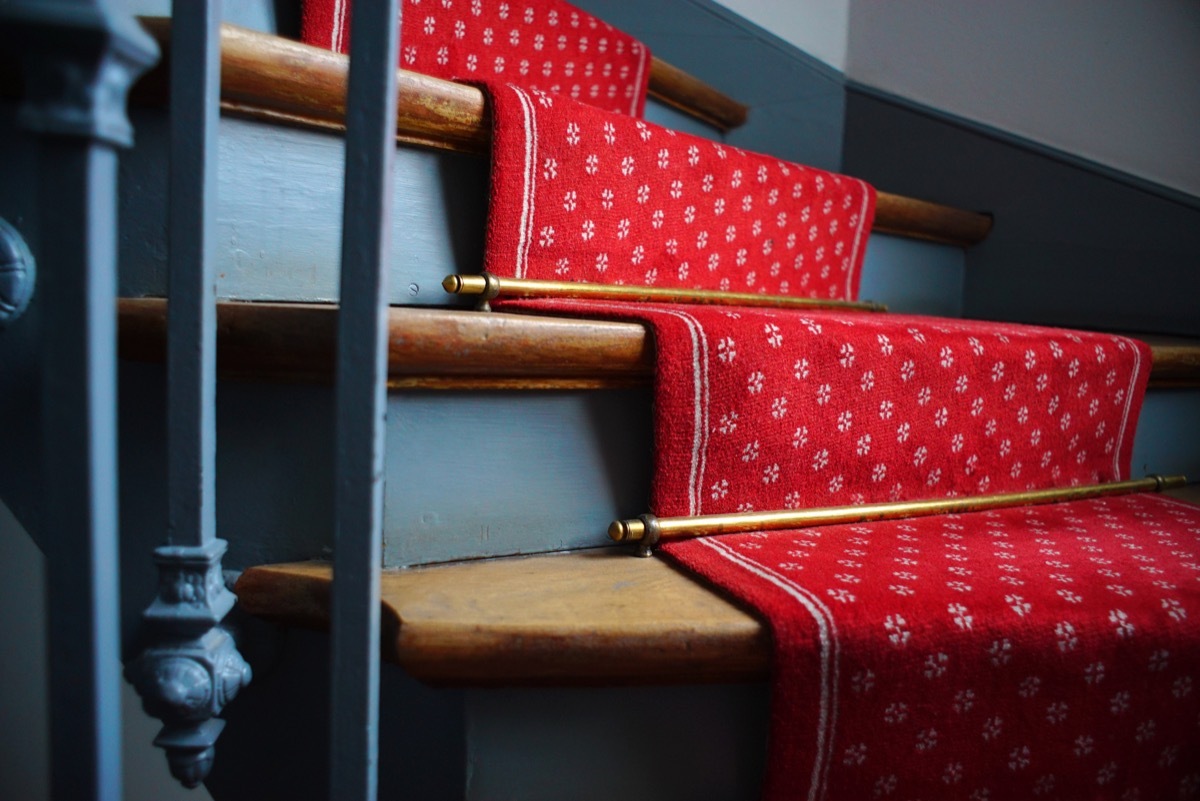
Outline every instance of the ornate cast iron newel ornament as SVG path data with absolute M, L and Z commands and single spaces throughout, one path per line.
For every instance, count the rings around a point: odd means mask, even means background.
M 216 717 L 251 679 L 251 670 L 240 654 L 230 633 L 219 625 L 237 600 L 224 584 L 221 565 L 227 542 L 215 539 L 202 546 L 162 546 L 154 552 L 160 575 L 158 596 L 143 615 L 154 644 L 127 668 L 126 675 L 142 697 L 145 711 L 165 723 L 154 744 L 165 749 L 172 774 L 187 787 L 196 787 L 207 775 L 213 762 L 215 742 L 225 724 Z
M 0 330 L 19 319 L 31 300 L 35 283 L 36 269 L 35 260 L 20 233 L 4 219 L 0 218 Z
M 221 4 L 218 0 L 191 0 L 173 3 L 170 88 L 170 157 L 168 215 L 169 258 L 167 494 L 168 544 L 154 550 L 160 578 L 157 598 L 143 615 L 150 645 L 126 672 L 142 697 L 145 710 L 165 723 L 154 744 L 164 748 L 173 775 L 189 788 L 198 785 L 208 774 L 214 758 L 214 744 L 225 724 L 217 716 L 251 679 L 251 670 L 238 651 L 231 633 L 219 625 L 237 600 L 224 584 L 221 563 L 228 543 L 216 537 L 215 308 L 212 219 L 215 211 Z
M 20 56 L 24 93 L 19 122 L 32 132 L 87 139 L 100 144 L 122 147 L 132 146 L 133 131 L 125 110 L 128 89 L 138 77 L 158 60 L 158 49 L 151 37 L 127 13 L 115 13 L 104 0 L 9 0 L 0 11 L 8 33 L 2 40 Z

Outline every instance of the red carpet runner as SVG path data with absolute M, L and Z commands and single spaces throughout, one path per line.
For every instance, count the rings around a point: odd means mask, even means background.
M 859 268 L 874 209 L 875 192 L 863 182 L 744 151 L 626 117 L 604 114 L 565 98 L 509 86 L 493 86 L 493 182 L 485 267 L 496 274 L 532 278 L 711 289 L 847 299 L 857 292 Z
M 1200 791 L 1200 603 L 1200 509 L 1164 497 L 1142 495 L 1060 505 L 789 532 L 767 536 L 735 535 L 695 541 L 670 548 L 673 556 L 767 616 L 775 638 L 770 756 L 765 799 L 1191 799 Z
M 609 111 L 640 117 L 644 109 L 650 68 L 650 52 L 643 44 L 562 0 L 402 0 L 400 67 L 437 77 L 489 81 L 509 81 L 534 89 L 563 94 Z M 349 48 L 351 0 L 303 0 L 302 38 L 305 43 L 347 54 Z
M 770 750 L 766 799 L 914 798 L 1177 798 L 1200 793 L 1200 509 L 1164 498 L 1139 496 L 1047 507 L 781 533 L 737 535 L 669 544 L 664 551 L 765 615 L 776 639 Z M 655 514 L 680 515 L 832 505 L 1061 486 L 1125 479 L 1149 365 L 1148 348 L 1121 337 L 1021 326 L 875 314 L 531 301 L 522 307 L 647 321 L 657 345 Z M 502 275 L 742 289 L 846 298 L 855 294 L 874 193 L 861 183 L 586 110 L 564 99 L 498 87 L 494 97 L 496 132 L 487 268 Z
M 670 544 L 663 551 L 764 615 L 775 638 L 770 759 L 763 795 L 769 799 L 1191 798 L 1200 791 L 1200 509 L 1160 497 L 1134 496 L 1054 506 L 767 534 L 736 535 Z M 1146 347 L 1129 339 L 1038 328 L 884 315 L 529 301 L 527 307 L 643 320 L 653 327 L 657 349 L 655 514 L 678 515 L 836 505 L 1071 485 L 1125 479 L 1150 359 Z M 489 83 L 495 132 L 486 268 L 500 275 L 853 299 L 874 209 L 874 190 L 860 181 L 771 159 L 581 105 L 565 95 L 625 115 L 641 116 L 650 56 L 645 47 L 580 11 L 552 0 L 406 0 L 401 65 L 416 71 Z M 350 0 L 305 0 L 304 40 L 346 52 Z

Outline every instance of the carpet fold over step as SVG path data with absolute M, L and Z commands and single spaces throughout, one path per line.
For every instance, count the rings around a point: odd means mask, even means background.
M 703 289 L 848 300 L 857 296 L 862 260 L 874 215 L 876 192 L 866 182 L 762 155 L 583 105 L 565 97 L 494 83 L 485 85 L 490 97 L 494 130 L 485 269 L 502 276 L 610 284 Z
M 1177 798 L 1200 793 L 1200 672 L 1200 508 L 1159 497 L 1128 496 L 1048 506 L 792 531 L 732 535 L 667 543 L 660 550 L 765 617 L 774 637 L 772 730 L 765 799 L 880 798 Z M 649 511 L 674 516 L 844 505 L 1061 487 L 1125 480 L 1150 365 L 1149 348 L 1129 338 L 1038 327 L 870 313 L 554 300 L 504 301 L 504 308 L 642 321 L 655 339 L 655 468 Z M 719 145 L 513 87 L 490 86 L 495 133 L 486 267 L 497 275 L 746 291 L 855 300 L 875 193 L 864 183 Z
M 871 798 L 930 799 L 1088 798 L 1147 799 L 1195 798 L 1200 788 L 1200 508 L 1162 496 L 1136 495 L 1056 505 L 764 534 L 730 535 L 670 545 L 671 557 L 767 617 L 774 639 L 770 755 L 765 799 Z
M 644 44 L 563 0 L 402 0 L 400 67 L 445 79 L 512 81 L 530 89 L 563 95 L 614 112 L 640 117 L 644 111 L 650 72 L 650 51 Z M 343 53 L 349 53 L 352 0 L 304 0 L 302 15 L 302 38 L 305 43 Z

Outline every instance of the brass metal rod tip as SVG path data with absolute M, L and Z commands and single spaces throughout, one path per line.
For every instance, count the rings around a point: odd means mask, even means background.
M 453 274 L 448 276 L 443 280 L 442 285 L 446 292 L 453 294 L 472 295 L 482 295 L 487 289 L 487 280 L 485 276 Z
M 634 519 L 628 520 L 616 520 L 609 526 L 608 533 L 610 538 L 615 542 L 621 543 L 628 542 L 637 542 L 644 538 L 645 534 L 645 527 L 641 520 Z

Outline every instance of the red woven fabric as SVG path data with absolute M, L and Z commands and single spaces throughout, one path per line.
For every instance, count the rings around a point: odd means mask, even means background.
M 649 78 L 650 52 L 642 43 L 562 0 L 404 0 L 402 17 L 400 67 L 446 79 L 501 80 L 544 91 L 565 94 L 596 107 L 638 117 L 643 113 Z M 346 54 L 349 50 L 351 0 L 303 0 L 302 39 L 307 43 Z
M 902 798 L 1189 798 L 1200 792 L 1196 667 L 1200 653 L 1200 509 L 1161 498 L 1139 496 L 972 515 L 667 543 L 663 551 L 763 614 L 775 635 L 771 750 L 764 795 L 767 799 Z M 1126 338 L 1042 328 L 889 315 L 525 300 L 511 307 L 641 320 L 652 326 L 656 345 L 656 463 L 651 509 L 661 516 L 836 505 L 1094 483 L 1125 478 L 1150 362 L 1147 346 Z M 496 133 L 486 267 L 499 275 L 758 291 L 853 299 L 875 195 L 861 182 L 775 161 L 629 120 L 616 120 L 547 94 L 493 87 Z
M 851 504 L 1041 488 L 1126 479 L 1134 431 L 1151 360 L 1146 345 L 1124 337 L 1024 326 L 885 314 L 820 311 L 806 312 L 535 301 L 524 306 L 647 320 L 654 328 L 657 355 L 655 408 L 656 466 L 651 507 L 658 515 L 687 515 Z
M 1159 496 L 1141 495 L 1051 506 L 756 535 L 732 535 L 671 545 L 670 555 L 768 617 L 775 641 L 770 757 L 764 795 L 768 799 L 1194 799 L 1200 789 L 1200 509 Z
M 771 750 L 764 798 L 1136 798 L 1183 797 L 1197 789 L 1197 715 L 1192 674 L 1200 648 L 1196 627 L 1200 589 L 1200 509 L 1142 496 L 1002 512 L 668 543 L 663 551 L 764 615 L 775 637 Z M 657 344 L 655 475 L 651 508 L 662 516 L 848 504 L 1090 483 L 1125 479 L 1150 361 L 1146 345 L 1120 337 L 1032 327 L 890 315 L 531 301 L 522 307 L 648 321 Z
M 510 86 L 492 86 L 494 134 L 491 199 L 485 267 L 498 275 L 601 283 L 682 287 L 846 299 L 856 296 L 866 239 L 874 213 L 875 190 L 863 182 L 759 155 L 617 115 L 604 113 L 563 98 Z

